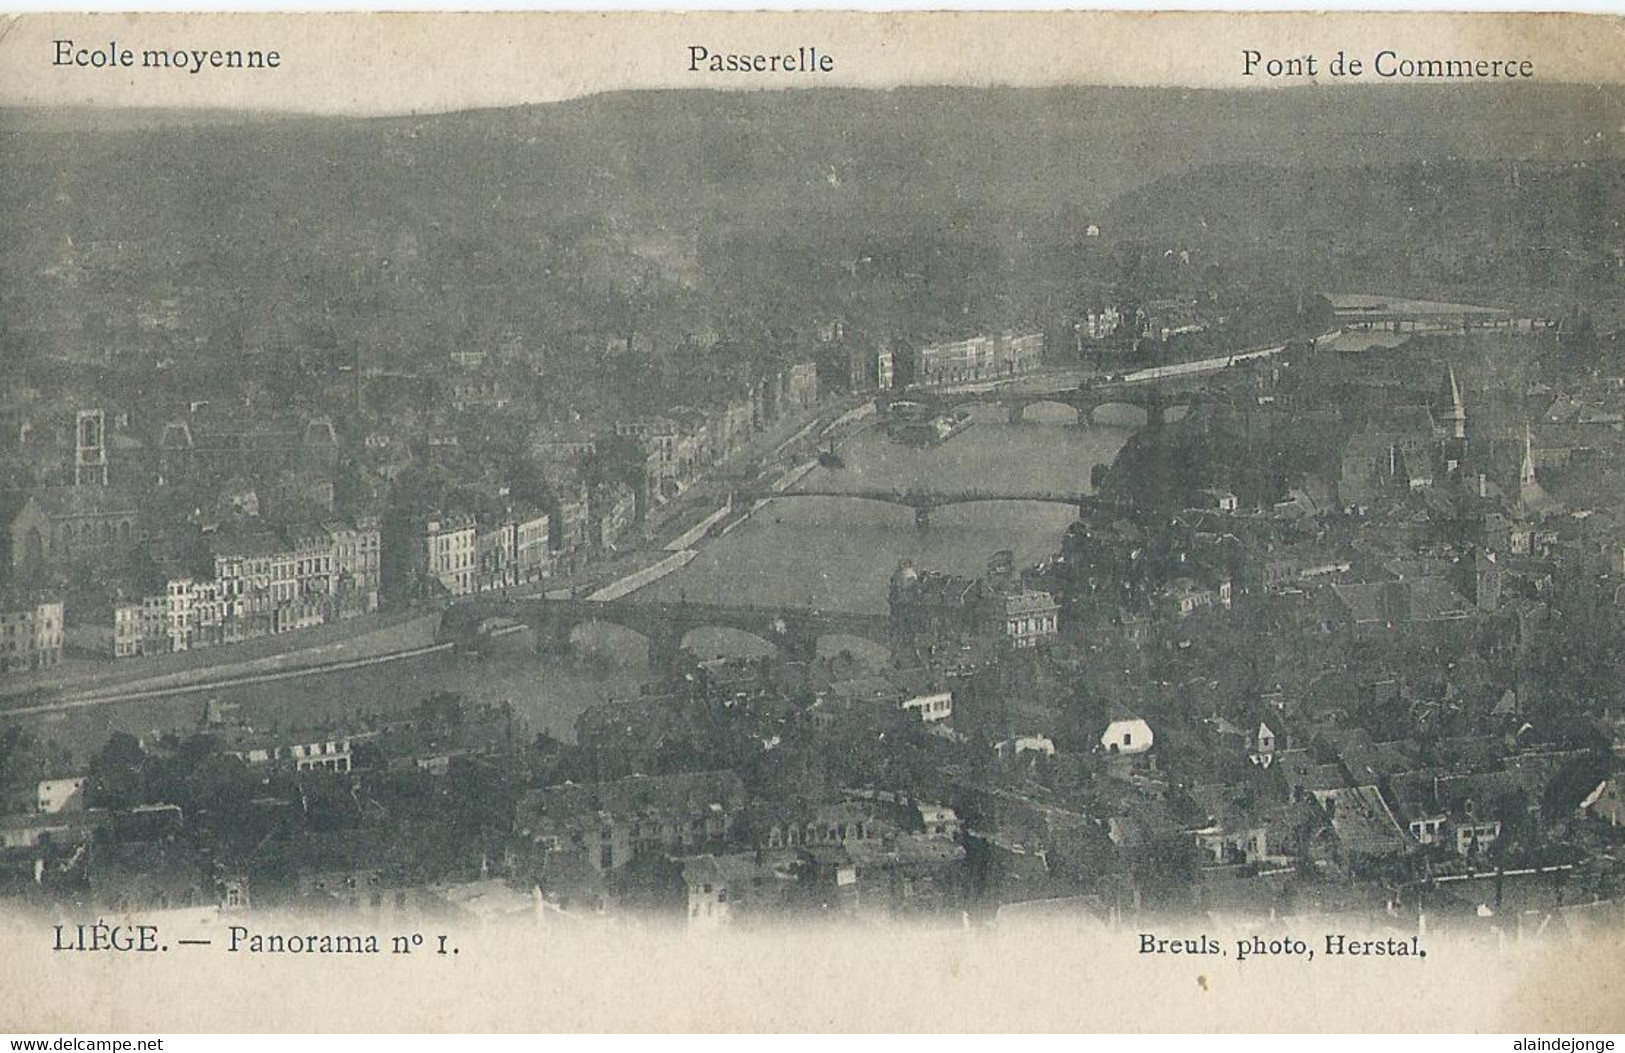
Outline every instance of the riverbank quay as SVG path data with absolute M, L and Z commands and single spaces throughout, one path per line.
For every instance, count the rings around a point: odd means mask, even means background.
M 48 687 L 0 697 L 0 717 L 25 715 L 84 705 L 153 697 L 281 677 L 304 675 L 426 653 L 435 646 L 442 611 L 438 608 L 401 612 L 334 639 L 334 633 L 300 641 L 303 646 L 255 654 L 215 652 L 199 651 L 153 657 L 151 665 L 136 659 L 99 673 L 65 680 Z M 248 641 L 245 648 L 262 641 Z M 169 661 L 191 658 L 191 662 Z
M 72 659 L 51 670 L 11 679 L 0 685 L 0 715 L 30 703 L 58 697 L 76 697 L 161 684 L 176 684 L 214 678 L 235 671 L 314 666 L 338 660 L 369 657 L 395 650 L 406 650 L 432 641 L 439 624 L 440 607 L 418 607 L 378 614 L 211 648 L 129 659 Z
M 243 670 L 234 672 L 226 668 L 210 669 L 211 677 L 202 680 L 164 685 L 135 685 L 111 692 L 69 697 L 5 710 L 0 715 L 17 718 L 65 712 L 97 706 L 155 700 L 177 695 L 185 695 L 339 673 L 453 650 L 455 645 L 449 642 L 423 645 L 402 650 L 389 650 L 378 655 L 330 661 L 313 665 L 288 668 L 275 667 L 259 672 Z

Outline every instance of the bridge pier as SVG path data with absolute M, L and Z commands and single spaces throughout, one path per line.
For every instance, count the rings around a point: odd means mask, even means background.
M 777 649 L 779 657 L 785 661 L 803 663 L 810 662 L 817 658 L 818 633 L 812 627 L 793 621 L 786 621 L 783 632 L 770 640 Z
M 680 627 L 677 631 L 659 633 L 648 637 L 648 665 L 651 673 L 665 675 L 675 670 L 683 658 L 683 639 L 686 634 Z
M 1166 423 L 1167 404 L 1163 398 L 1157 396 L 1154 392 L 1149 392 L 1143 404 L 1147 419 L 1147 428 L 1151 430 L 1161 429 Z
M 533 620 L 527 619 L 534 635 L 534 645 L 537 653 L 558 656 L 567 656 L 573 653 L 574 647 L 572 639 L 573 631 L 579 623 L 566 618 L 551 618 L 540 624 Z

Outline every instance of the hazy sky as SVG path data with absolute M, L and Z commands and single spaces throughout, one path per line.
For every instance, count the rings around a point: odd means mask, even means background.
M 1385 47 L 1408 57 L 1533 60 L 1537 82 L 1625 82 L 1625 20 L 1601 16 L 1368 14 L 1333 15 L 1097 13 L 994 14 L 582 13 L 556 15 L 478 14 L 148 15 L 20 15 L 0 24 L 0 105 L 89 105 L 250 108 L 364 114 L 438 111 L 545 101 L 609 90 L 663 87 L 716 88 L 820 86 L 886 87 L 901 84 L 1103 84 L 1263 89 L 1308 81 L 1243 76 L 1243 50 L 1284 58 L 1314 53 L 1323 70 L 1314 83 L 1342 83 L 1323 68 L 1340 49 L 1367 62 Z M 101 69 L 53 66 L 57 38 L 83 48 L 144 49 L 274 48 L 282 58 L 278 70 Z M 688 71 L 690 44 L 733 53 L 786 52 L 806 45 L 832 57 L 836 69 L 828 74 L 719 74 Z M 1360 84 L 1389 84 L 1366 73 Z

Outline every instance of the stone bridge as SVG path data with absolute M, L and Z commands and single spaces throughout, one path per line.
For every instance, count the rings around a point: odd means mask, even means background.
M 820 638 L 846 634 L 889 646 L 892 638 L 888 615 L 807 608 L 647 602 L 626 599 L 602 601 L 532 597 L 475 597 L 450 604 L 441 621 L 440 640 L 468 644 L 477 642 L 495 620 L 505 619 L 525 624 L 534 632 L 538 651 L 568 653 L 572 646 L 572 635 L 579 626 L 595 622 L 619 626 L 641 635 L 648 642 L 650 669 L 666 672 L 677 667 L 686 637 L 697 628 L 726 628 L 746 632 L 772 644 L 783 658 L 802 662 L 815 657 Z
M 1075 388 L 1047 392 L 997 388 L 983 391 L 907 393 L 900 400 L 914 402 L 938 413 L 972 405 L 999 405 L 1006 408 L 1010 423 L 1023 423 L 1028 408 L 1041 402 L 1065 405 L 1077 412 L 1079 426 L 1091 425 L 1095 412 L 1108 405 L 1134 406 L 1146 412 L 1148 428 L 1162 427 L 1170 409 L 1181 407 L 1192 408 L 1205 402 L 1229 402 L 1240 396 L 1246 385 L 1254 381 L 1259 362 L 1241 355 L 1155 368 L 1174 372 L 1125 380 L 1088 383 Z M 883 413 L 896 398 L 884 398 L 877 403 Z
M 1168 410 L 1178 407 L 1192 407 L 1212 397 L 1214 392 L 1206 386 L 1171 387 L 1166 384 L 1139 383 L 1135 384 L 1107 384 L 1050 392 L 1023 392 L 993 391 L 908 396 L 907 401 L 920 403 L 934 412 L 944 412 L 971 405 L 997 405 L 1005 407 L 1011 424 L 1025 423 L 1027 410 L 1034 405 L 1045 403 L 1067 406 L 1077 413 L 1079 426 L 1086 427 L 1092 424 L 1096 411 L 1108 405 L 1130 406 L 1141 409 L 1146 415 L 1148 428 L 1157 428 L 1165 425 Z

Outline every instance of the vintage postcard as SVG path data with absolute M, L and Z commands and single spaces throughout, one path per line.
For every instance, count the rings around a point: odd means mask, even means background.
M 648 13 L 573 14 L 17 15 L 0 24 L 0 1025 L 12 1033 L 1221 1031 L 1612 1032 L 1625 1026 L 1625 258 L 1625 20 L 1576 14 Z

